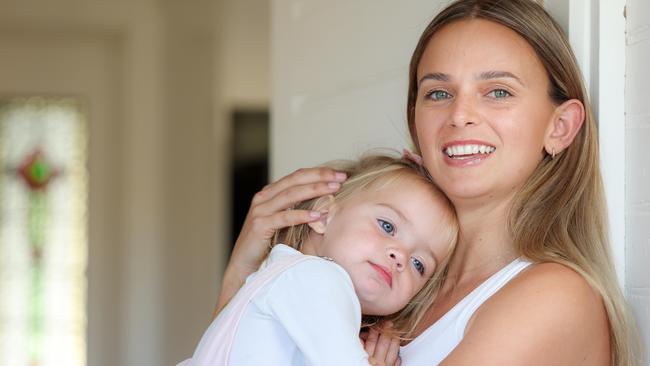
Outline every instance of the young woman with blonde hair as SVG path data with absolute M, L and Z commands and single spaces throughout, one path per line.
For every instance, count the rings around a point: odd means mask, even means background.
M 460 225 L 460 239 L 441 291 L 413 334 L 417 337 L 400 350 L 403 365 L 641 365 L 635 328 L 616 278 L 609 248 L 604 196 L 599 166 L 597 126 L 573 52 L 560 28 L 539 4 L 529 0 L 461 0 L 453 2 L 434 18 L 422 34 L 410 64 L 407 118 L 412 139 L 433 179 L 455 206 Z M 256 196 L 226 272 L 218 307 L 227 301 L 245 274 L 258 264 L 275 228 L 310 220 L 303 211 L 284 211 L 298 200 L 331 192 L 344 177 L 328 169 L 303 169 L 272 184 Z M 396 358 L 395 341 L 374 332 L 369 337 L 376 358 Z

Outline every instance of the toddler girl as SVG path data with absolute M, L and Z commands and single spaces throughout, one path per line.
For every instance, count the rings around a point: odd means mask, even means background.
M 243 287 L 208 328 L 191 358 L 180 365 L 369 365 L 368 357 L 359 338 L 360 324 L 373 324 L 380 320 L 391 320 L 396 336 L 407 336 L 433 299 L 457 236 L 458 226 L 453 208 L 443 193 L 437 189 L 424 169 L 412 160 L 375 154 L 336 168 L 349 176 L 336 194 L 304 202 L 294 209 L 316 210 L 323 213 L 318 221 L 282 229 L 277 233 L 271 252 L 258 271 L 250 276 Z

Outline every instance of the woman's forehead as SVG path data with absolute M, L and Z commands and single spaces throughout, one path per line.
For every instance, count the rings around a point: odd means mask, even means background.
M 482 19 L 472 19 L 453 22 L 444 26 L 435 33 L 429 41 L 418 66 L 418 80 L 427 73 L 436 73 L 448 76 L 452 79 L 461 76 L 471 76 L 477 78 L 486 72 L 510 72 L 522 78 L 533 72 L 537 77 L 540 72 L 545 74 L 545 70 L 535 52 L 525 39 L 512 30 L 498 23 Z

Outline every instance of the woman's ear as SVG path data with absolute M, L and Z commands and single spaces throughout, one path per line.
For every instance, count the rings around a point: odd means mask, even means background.
M 327 225 L 331 218 L 333 213 L 334 205 L 334 195 L 328 195 L 319 198 L 315 203 L 312 210 L 316 211 L 320 211 L 322 213 L 319 219 L 308 223 L 309 227 L 318 234 L 324 234 L 326 230 Z
M 557 107 L 552 122 L 548 127 L 545 139 L 544 146 L 547 153 L 553 156 L 560 153 L 571 144 L 583 125 L 585 117 L 585 112 L 584 105 L 578 99 L 572 99 L 563 103 Z

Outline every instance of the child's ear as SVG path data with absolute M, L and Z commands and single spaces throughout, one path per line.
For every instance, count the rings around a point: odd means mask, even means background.
M 320 198 L 316 201 L 312 210 L 322 212 L 321 216 L 318 220 L 308 223 L 309 227 L 315 232 L 319 234 L 324 234 L 326 230 L 327 225 L 329 221 L 332 216 L 332 210 L 334 207 L 334 195 L 328 195 Z
M 552 122 L 548 127 L 544 145 L 546 152 L 554 157 L 555 155 L 560 153 L 571 144 L 583 125 L 585 117 L 585 110 L 582 102 L 576 99 L 571 99 L 558 106 Z

